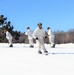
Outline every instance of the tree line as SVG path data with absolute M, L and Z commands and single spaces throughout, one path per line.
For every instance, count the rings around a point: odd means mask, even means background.
M 64 31 L 58 31 L 54 32 L 55 36 L 55 43 L 59 44 L 64 43 L 74 43 L 74 29 L 71 29 L 66 32 Z

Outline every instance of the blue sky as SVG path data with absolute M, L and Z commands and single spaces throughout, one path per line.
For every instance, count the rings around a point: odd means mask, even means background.
M 52 28 L 53 31 L 62 30 L 66 31 L 70 29 L 73 29 L 74 27 L 74 0 L 0 0 L 0 15 L 2 14 L 6 16 L 4 17 L 8 17 L 7 21 L 11 21 L 11 25 L 15 26 L 14 27 L 14 30 L 17 30 L 23 32 L 27 31 L 26 30 L 27 25 L 28 26 L 33 30 L 37 28 L 37 23 L 42 22 L 43 26 L 43 27 L 46 31 L 48 26 Z

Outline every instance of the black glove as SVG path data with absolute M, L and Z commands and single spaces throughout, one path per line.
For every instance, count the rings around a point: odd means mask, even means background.
M 47 36 L 44 37 L 47 38 Z
M 35 39 L 38 40 L 38 38 Z

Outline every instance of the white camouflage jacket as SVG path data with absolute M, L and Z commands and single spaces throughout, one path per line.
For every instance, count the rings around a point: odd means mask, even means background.
M 28 39 L 33 39 L 32 35 L 33 31 L 31 29 L 27 29 L 29 30 L 24 34 L 27 35 L 28 35 Z
M 6 32 L 6 38 L 8 39 L 12 39 L 12 35 L 7 31 Z
M 35 39 L 38 38 L 39 39 L 43 39 L 45 36 L 45 31 L 42 29 L 36 28 L 38 29 L 34 30 L 33 35 L 34 40 Z

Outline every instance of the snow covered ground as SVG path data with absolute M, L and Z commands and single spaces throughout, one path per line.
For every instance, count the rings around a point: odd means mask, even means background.
M 13 48 L 9 48 L 7 43 L 0 43 L 0 75 L 74 75 L 74 44 L 62 44 L 58 45 L 57 43 L 56 48 L 50 48 L 50 46 L 46 44 L 45 43 L 46 49 L 50 52 L 48 53 L 54 52 L 57 54 L 50 54 L 47 56 L 46 56 L 43 54 L 41 55 L 37 53 L 38 50 L 37 47 L 36 43 L 34 48 L 29 48 L 28 46 L 30 45 L 26 44 L 13 44 L 14 46 Z

